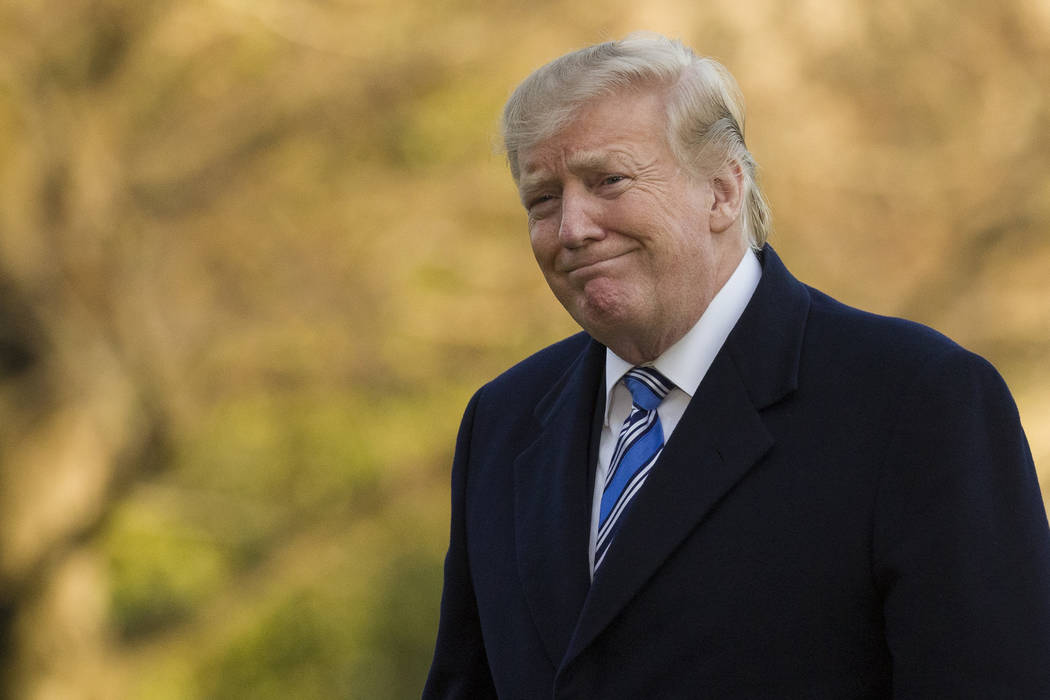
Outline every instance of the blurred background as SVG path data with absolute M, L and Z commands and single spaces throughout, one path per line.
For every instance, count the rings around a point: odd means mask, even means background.
M 825 0 L 610 0 L 598 5 L 567 0 L 70 0 L 61 4 L 0 0 L 0 698 L 411 698 L 421 691 L 435 634 L 447 529 L 449 463 L 460 414 L 473 389 L 518 359 L 575 330 L 535 269 L 514 187 L 493 144 L 498 110 L 514 85 L 533 68 L 568 50 L 644 28 L 669 34 L 724 62 L 737 75 L 749 107 L 748 138 L 775 214 L 774 245 L 794 274 L 851 304 L 929 323 L 996 363 L 1015 393 L 1046 493 L 1050 491 L 1050 8 L 1049 0 Z

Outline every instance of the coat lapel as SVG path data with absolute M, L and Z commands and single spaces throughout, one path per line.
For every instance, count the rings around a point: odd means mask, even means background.
M 709 370 L 645 484 L 632 503 L 587 596 L 563 663 L 563 668 L 579 655 L 634 597 L 651 576 L 774 444 L 759 412 L 796 388 L 798 360 L 809 301 L 805 288 L 792 278 L 769 247 L 762 253 L 763 277 L 750 303 Z
M 522 585 L 533 617 L 553 666 L 558 667 L 567 647 L 589 587 L 588 556 L 587 552 L 592 496 L 589 479 L 595 457 L 591 452 L 592 425 L 604 370 L 604 347 L 592 340 L 572 365 L 538 405 L 535 414 L 537 436 L 534 442 L 519 454 L 514 464 L 515 491 L 514 498 L 517 559 Z

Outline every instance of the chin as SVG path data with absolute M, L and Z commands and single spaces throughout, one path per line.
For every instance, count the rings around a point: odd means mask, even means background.
M 572 315 L 581 327 L 597 339 L 605 343 L 604 339 L 617 334 L 626 328 L 635 327 L 641 315 L 636 300 L 619 288 L 604 288 L 600 290 L 591 290 L 575 299 Z

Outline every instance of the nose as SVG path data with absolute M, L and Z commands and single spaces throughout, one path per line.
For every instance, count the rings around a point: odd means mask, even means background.
M 599 222 L 600 218 L 600 202 L 583 187 L 567 187 L 562 191 L 561 216 L 559 231 L 559 240 L 565 248 L 578 248 L 594 240 L 598 240 L 604 237 L 604 231 Z

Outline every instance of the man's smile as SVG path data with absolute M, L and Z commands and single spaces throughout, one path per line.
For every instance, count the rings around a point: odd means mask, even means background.
M 595 274 L 599 273 L 602 269 L 620 259 L 635 251 L 631 249 L 629 250 L 603 255 L 590 255 L 577 259 L 573 259 L 566 263 L 558 266 L 563 274 L 575 276 Z

